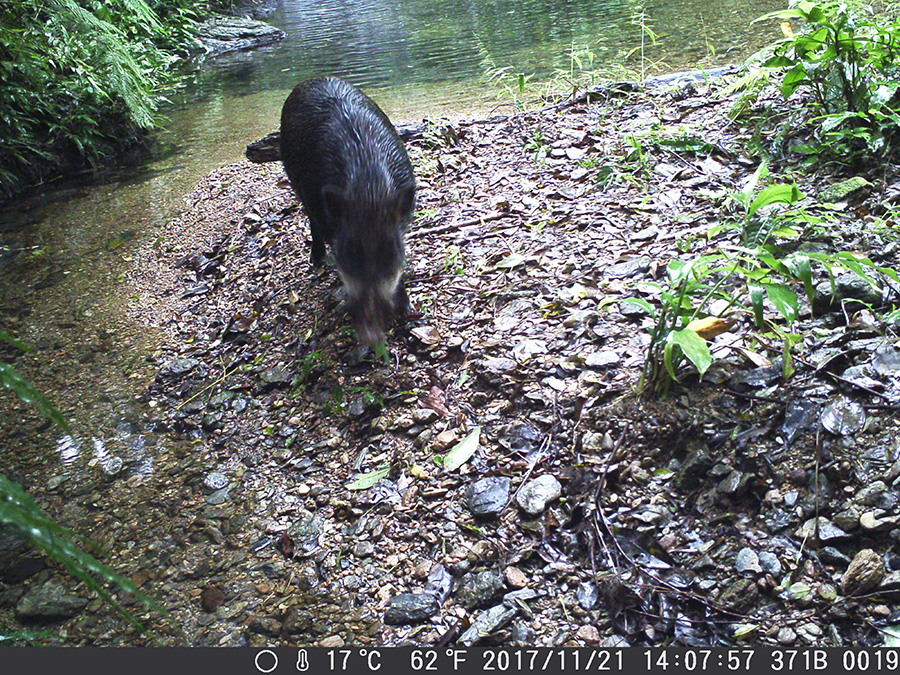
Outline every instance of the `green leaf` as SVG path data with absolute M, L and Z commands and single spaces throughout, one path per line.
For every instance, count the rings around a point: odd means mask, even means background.
M 806 255 L 802 254 L 796 254 L 784 262 L 793 275 L 800 279 L 803 282 L 808 301 L 812 303 L 814 288 L 810 258 Z
M 457 469 L 469 460 L 475 453 L 478 449 L 480 444 L 480 434 L 481 430 L 480 426 L 476 426 L 465 438 L 454 446 L 447 454 L 444 458 L 443 466 L 446 471 L 453 471 Z
M 766 284 L 765 287 L 767 296 L 776 308 L 779 313 L 783 316 L 790 326 L 796 318 L 799 308 L 797 295 L 788 286 L 781 284 Z
M 67 421 L 53 406 L 48 399 L 17 373 L 10 364 L 0 362 L 0 383 L 3 387 L 12 391 L 22 402 L 33 405 L 43 415 L 57 424 L 66 431 L 71 433 Z
M 776 203 L 792 204 L 803 197 L 794 184 L 790 185 L 779 184 L 766 187 L 757 195 L 748 208 L 747 217 L 749 219 L 761 208 Z
M 764 326 L 764 312 L 763 312 L 765 293 L 765 289 L 760 284 L 748 284 L 748 291 L 750 298 L 752 308 L 753 308 L 756 325 L 760 328 Z
M 390 471 L 390 466 L 363 474 L 356 474 L 354 481 L 346 487 L 350 490 L 364 490 L 369 489 L 374 486 L 377 482 L 386 477 Z
M 656 316 L 656 308 L 650 303 L 642 298 L 628 297 L 620 300 L 621 303 L 629 304 L 644 310 L 652 318 Z
M 695 331 L 688 329 L 681 329 L 670 333 L 668 339 L 670 343 L 678 346 L 684 355 L 692 364 L 697 369 L 698 373 L 702 376 L 710 366 L 712 361 L 708 345 Z
M 525 256 L 518 253 L 512 253 L 494 266 L 499 269 L 511 269 L 523 264 L 526 260 Z
M 781 93 L 785 99 L 789 98 L 794 92 L 807 78 L 807 70 L 800 64 L 796 64 L 784 77 L 781 87 Z
M 0 329 L 0 341 L 3 341 L 25 352 L 32 352 L 33 348 L 22 342 L 8 333 Z

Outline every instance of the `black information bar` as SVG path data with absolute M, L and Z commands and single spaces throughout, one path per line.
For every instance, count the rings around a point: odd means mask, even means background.
M 855 673 L 900 673 L 900 649 L 888 648 L 670 648 L 472 648 L 278 648 L 267 649 L 231 648 L 0 648 L 0 673 L 75 673 L 130 675 L 178 675 L 182 673 L 224 675 L 281 675 L 292 673 L 366 675 L 452 675 L 458 673 L 529 673 L 553 675 L 584 673 L 626 673 L 630 675 L 656 675 L 774 673 L 810 673 L 824 675 Z

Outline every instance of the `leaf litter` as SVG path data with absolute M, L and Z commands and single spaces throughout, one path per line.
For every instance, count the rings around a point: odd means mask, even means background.
M 717 98 L 715 84 L 667 87 L 605 87 L 584 99 L 534 112 L 433 124 L 453 133 L 411 134 L 408 145 L 419 183 L 417 216 L 408 233 L 407 287 L 415 314 L 391 335 L 383 355 L 362 351 L 348 326 L 339 281 L 330 268 L 317 275 L 310 269 L 307 225 L 278 164 L 236 164 L 211 173 L 187 198 L 188 209 L 135 257 L 133 314 L 167 337 L 155 356 L 156 373 L 145 394 L 157 422 L 172 438 L 157 459 L 161 468 L 125 489 L 121 480 L 95 487 L 92 507 L 124 517 L 140 492 L 144 515 L 106 537 L 109 550 L 130 552 L 122 567 L 179 620 L 193 645 L 572 645 L 879 644 L 896 632 L 900 564 L 892 540 L 900 532 L 897 325 L 843 306 L 812 314 L 803 302 L 791 330 L 800 335 L 787 379 L 781 340 L 753 328 L 753 312 L 710 313 L 690 330 L 714 355 L 702 380 L 683 367 L 668 398 L 653 401 L 635 395 L 658 301 L 651 288 L 665 278 L 667 262 L 709 245 L 706 233 L 722 219 L 726 198 L 745 187 L 759 161 L 745 154 L 754 130 L 727 117 L 736 96 Z M 896 267 L 896 240 L 850 223 L 813 243 L 823 251 L 854 250 Z M 90 644 L 136 644 L 145 638 L 106 631 L 117 619 L 94 607 L 95 618 L 78 617 L 68 628 L 69 640 Z M 898 178 L 855 191 L 846 208 L 860 219 L 870 218 Z M 816 194 L 831 177 L 794 173 L 803 194 Z M 861 551 L 883 563 L 850 564 Z M 779 321 L 775 306 L 763 305 L 768 321 Z

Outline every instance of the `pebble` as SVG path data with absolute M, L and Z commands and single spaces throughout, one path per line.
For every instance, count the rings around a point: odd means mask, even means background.
M 459 643 L 464 647 L 471 647 L 501 628 L 511 620 L 517 613 L 516 609 L 500 604 L 480 613 L 465 632 L 459 637 Z
M 783 627 L 778 632 L 776 638 L 778 643 L 784 646 L 790 646 L 797 640 L 797 634 L 791 627 Z
M 440 611 L 440 605 L 437 598 L 432 593 L 404 593 L 390 598 L 388 607 L 384 615 L 384 623 L 391 625 L 398 625 L 425 622 Z
M 886 572 L 881 556 L 871 549 L 863 549 L 854 557 L 841 579 L 841 590 L 844 595 L 848 596 L 865 593 L 878 585 L 884 579 Z
M 457 596 L 462 606 L 469 610 L 475 609 L 489 605 L 505 590 L 505 584 L 500 574 L 492 571 L 484 571 L 474 574 L 469 574 L 465 576 Z
M 589 611 L 593 609 L 597 605 L 599 598 L 599 589 L 595 584 L 588 582 L 583 582 L 576 588 L 576 598 L 579 604 L 584 610 Z
M 511 485 L 511 479 L 504 477 L 490 477 L 480 479 L 471 485 L 467 491 L 467 503 L 470 510 L 477 518 L 488 518 L 498 516 L 508 502 Z
M 508 585 L 513 588 L 525 588 L 528 584 L 528 578 L 523 571 L 514 566 L 506 567 L 505 574 L 505 580 Z
M 759 561 L 759 557 L 752 549 L 745 547 L 740 550 L 736 557 L 735 567 L 738 572 L 742 574 L 750 573 L 759 574 L 763 572 Z
M 516 499 L 518 505 L 529 515 L 537 515 L 543 512 L 549 503 L 561 496 L 562 486 L 555 477 L 548 475 L 543 475 L 526 483 L 518 493 Z
M 601 638 L 599 631 L 594 625 L 584 625 L 579 628 L 576 633 L 576 638 L 581 640 L 590 645 L 595 645 L 599 643 Z
M 781 574 L 782 568 L 781 564 L 777 556 L 773 552 L 765 551 L 759 554 L 759 563 L 762 571 L 775 577 L 777 577 Z

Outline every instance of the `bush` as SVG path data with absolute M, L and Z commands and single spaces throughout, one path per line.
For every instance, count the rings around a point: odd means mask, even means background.
M 156 126 L 162 87 L 174 83 L 173 65 L 194 43 L 192 13 L 179 7 L 188 0 L 153 3 L 166 18 L 165 24 L 145 0 L 49 0 L 36 4 L 26 0 L 0 0 L 0 137 L 0 199 L 31 181 L 42 181 L 46 176 L 98 165 L 123 146 L 141 137 L 140 131 Z
M 769 48 L 771 55 L 763 61 L 764 68 L 787 68 L 781 83 L 781 91 L 786 99 L 798 91 L 810 93 L 814 107 L 815 142 L 796 148 L 804 152 L 847 163 L 856 163 L 866 159 L 888 157 L 895 149 L 900 119 L 900 89 L 898 56 L 900 24 L 894 17 L 878 13 L 868 6 L 839 3 L 819 4 L 803 0 L 784 10 L 767 14 L 757 20 L 780 19 L 784 38 Z M 802 25 L 796 33 L 790 21 L 801 21 Z

